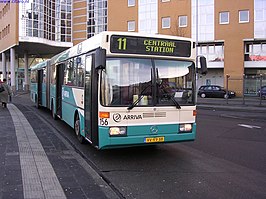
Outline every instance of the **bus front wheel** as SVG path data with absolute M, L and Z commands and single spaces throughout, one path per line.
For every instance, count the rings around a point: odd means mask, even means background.
M 79 142 L 82 144 L 85 142 L 85 138 L 80 134 L 80 122 L 78 114 L 75 118 L 74 129 L 76 135 Z

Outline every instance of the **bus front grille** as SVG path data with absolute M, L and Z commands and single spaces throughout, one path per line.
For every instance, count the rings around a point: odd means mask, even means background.
M 143 118 L 155 118 L 162 117 L 166 117 L 166 112 L 156 112 L 154 113 L 143 113 Z

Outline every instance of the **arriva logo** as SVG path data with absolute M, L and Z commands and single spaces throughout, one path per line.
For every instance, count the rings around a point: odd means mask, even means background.
M 135 120 L 142 119 L 142 115 L 125 115 L 123 119 L 124 120 Z
M 114 115 L 113 113 L 113 120 L 116 122 L 120 122 L 122 117 L 119 113 L 115 113 Z
M 125 115 L 124 114 L 123 119 L 122 118 L 121 114 L 117 113 L 113 114 L 113 120 L 116 122 L 121 122 L 121 120 L 131 120 L 136 120 L 143 119 L 142 115 Z

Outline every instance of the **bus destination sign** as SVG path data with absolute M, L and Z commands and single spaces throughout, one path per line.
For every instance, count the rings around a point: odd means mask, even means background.
M 177 40 L 172 40 L 168 39 L 141 37 L 128 36 L 116 35 L 112 35 L 111 38 L 110 51 L 113 53 L 139 54 L 152 55 L 167 56 L 186 57 L 190 57 L 191 55 L 191 42 L 189 41 Z

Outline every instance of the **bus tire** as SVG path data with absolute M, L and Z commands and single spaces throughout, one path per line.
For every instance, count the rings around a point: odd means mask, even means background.
M 38 108 L 39 110 L 40 106 L 38 102 L 38 97 L 39 96 L 35 95 L 35 100 L 37 110 Z
M 80 133 L 80 120 L 78 114 L 77 114 L 75 118 L 74 127 L 74 131 L 76 135 L 78 140 L 81 144 L 85 143 L 85 139 Z
M 52 101 L 51 108 L 51 114 L 53 119 L 56 120 L 57 120 L 57 117 L 55 113 L 54 112 L 54 106 Z

